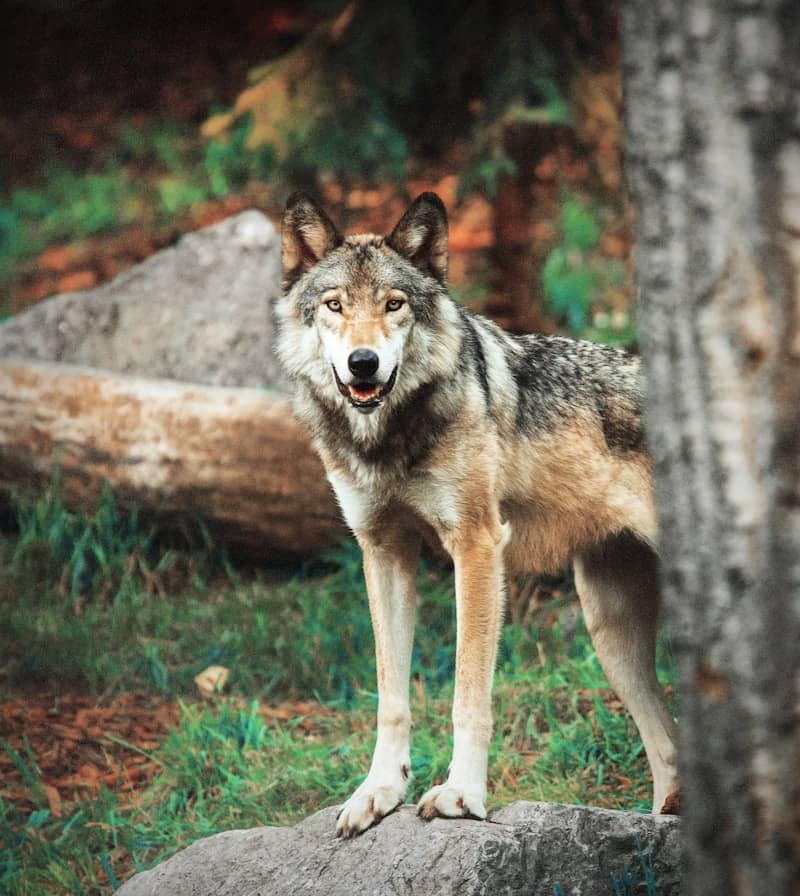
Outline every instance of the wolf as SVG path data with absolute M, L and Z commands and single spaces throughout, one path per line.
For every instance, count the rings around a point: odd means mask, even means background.
M 557 572 L 572 563 L 586 624 L 608 679 L 637 724 L 652 771 L 655 812 L 673 812 L 679 800 L 674 726 L 655 673 L 655 642 L 659 600 L 653 477 L 642 425 L 643 393 L 638 360 L 618 349 L 554 336 L 512 335 L 456 304 L 447 294 L 448 226 L 445 206 L 435 193 L 425 192 L 412 203 L 388 237 L 369 234 L 344 237 L 310 195 L 298 192 L 288 200 L 282 223 L 284 292 L 277 306 L 279 358 L 296 387 L 294 410 L 310 431 L 346 521 L 360 544 L 376 649 L 378 690 L 377 737 L 369 772 L 338 815 L 337 833 L 345 838 L 363 832 L 404 802 L 410 777 L 409 678 L 415 614 L 415 580 L 421 544 L 426 540 L 446 550 L 454 562 L 457 629 L 452 755 L 447 780 L 424 793 L 417 807 L 421 816 L 486 818 L 487 755 L 492 729 L 491 689 L 504 608 L 504 577 L 522 571 Z

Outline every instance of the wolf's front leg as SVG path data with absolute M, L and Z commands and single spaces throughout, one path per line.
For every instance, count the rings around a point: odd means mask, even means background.
M 364 557 L 364 568 L 375 641 L 378 689 L 377 739 L 370 770 L 365 780 L 345 804 L 338 817 L 337 832 L 339 836 L 354 836 L 376 823 L 402 803 L 406 794 L 410 772 L 410 732 L 409 683 L 416 600 L 416 574 L 421 540 L 414 533 L 383 533 L 379 541 L 362 533 L 357 533 Z
M 457 642 L 454 700 L 453 709 L 454 747 L 447 781 L 429 790 L 418 803 L 419 814 L 426 818 L 438 816 L 486 818 L 486 784 L 489 746 L 492 730 L 491 691 L 503 610 L 503 569 L 502 554 L 511 529 L 497 522 L 452 544 L 452 554 L 456 570 Z

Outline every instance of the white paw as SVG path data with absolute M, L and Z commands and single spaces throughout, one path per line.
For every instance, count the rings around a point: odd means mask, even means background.
M 345 838 L 356 836 L 375 824 L 393 811 L 403 802 L 405 790 L 392 785 L 372 785 L 367 778 L 363 783 L 343 806 L 338 816 L 336 831 L 338 836 Z
M 486 818 L 486 811 L 483 794 L 478 791 L 459 787 L 446 783 L 434 787 L 424 794 L 418 804 L 418 814 L 427 820 L 438 816 L 455 818 L 466 817 L 482 820 Z

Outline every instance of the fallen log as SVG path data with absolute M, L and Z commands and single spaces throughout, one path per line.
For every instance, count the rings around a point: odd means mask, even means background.
M 268 560 L 271 554 L 310 554 L 335 542 L 345 531 L 331 490 L 305 429 L 294 419 L 286 396 L 258 389 L 214 387 L 123 375 L 96 369 L 44 362 L 4 361 L 0 363 L 0 503 L 13 491 L 48 484 L 58 465 L 64 498 L 68 506 L 86 506 L 97 499 L 104 479 L 109 483 L 118 499 L 162 520 L 197 520 L 205 524 L 212 536 Z

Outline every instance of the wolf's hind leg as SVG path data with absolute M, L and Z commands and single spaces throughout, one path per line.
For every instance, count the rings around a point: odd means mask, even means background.
M 674 722 L 666 706 L 663 693 L 656 676 L 655 660 L 656 628 L 659 606 L 659 593 L 656 556 L 650 548 L 629 534 L 622 534 L 576 557 L 574 563 L 576 585 L 587 627 L 608 680 L 631 714 L 639 730 L 651 768 L 654 784 L 653 812 L 675 811 L 679 802 L 679 789 L 675 748 L 676 734 Z
M 379 540 L 358 532 L 363 554 L 364 568 L 375 641 L 379 699 L 376 744 L 370 769 L 366 778 L 342 808 L 337 821 L 337 835 L 347 837 L 360 833 L 379 821 L 404 801 L 410 774 L 410 730 L 409 683 L 416 601 L 416 576 L 420 547 L 419 535 L 400 530 L 391 532 L 381 531 Z

